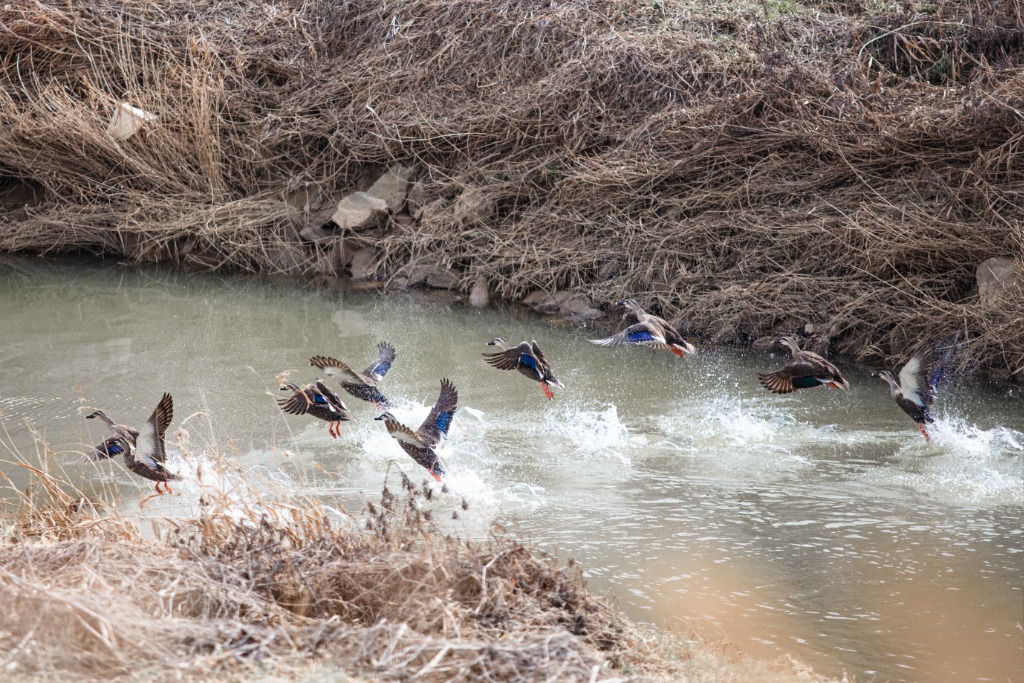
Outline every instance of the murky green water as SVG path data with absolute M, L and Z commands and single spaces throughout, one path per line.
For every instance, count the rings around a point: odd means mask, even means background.
M 294 286 L 95 266 L 0 260 L 0 424 L 28 458 L 35 452 L 29 425 L 40 431 L 65 463 L 102 438 L 101 425 L 83 419 L 83 407 L 105 407 L 116 420 L 139 425 L 165 390 L 175 396 L 174 432 L 185 419 L 194 453 L 213 441 L 239 467 L 335 501 L 354 512 L 377 495 L 390 462 L 421 480 L 424 475 L 385 433 L 370 405 L 348 400 L 356 419 L 333 441 L 324 422 L 283 415 L 274 402 L 274 377 L 284 369 L 302 383 L 316 376 L 307 359 L 320 352 L 364 368 L 379 340 L 392 341 L 399 356 L 383 388 L 399 402 L 395 413 L 415 427 L 437 394 L 440 377 L 452 378 L 461 399 L 445 455 L 453 497 L 438 501 L 439 518 L 464 497 L 471 506 L 456 523 L 477 534 L 494 518 L 545 548 L 581 560 L 595 589 L 613 591 L 625 612 L 640 620 L 685 630 L 694 623 L 729 638 L 741 651 L 769 659 L 789 653 L 824 673 L 857 675 L 858 680 L 955 681 L 1024 679 L 1024 521 L 1024 412 L 1020 395 L 957 387 L 941 396 L 929 445 L 864 368 L 846 367 L 851 392 L 815 390 L 777 398 L 760 389 L 755 374 L 777 366 L 780 357 L 706 350 L 685 360 L 637 349 L 601 349 L 586 343 L 588 330 L 564 329 L 511 313 L 454 310 L 428 299 L 305 290 Z M 496 336 L 540 340 L 566 389 L 548 403 L 537 384 L 482 363 L 485 342 Z M 65 467 L 89 486 L 116 491 L 129 510 L 152 488 L 115 462 Z M 183 481 L 172 495 L 147 503 L 144 515 L 193 514 L 202 487 Z M 171 446 L 172 470 L 193 471 Z M 8 465 L 3 471 L 23 486 L 25 475 Z

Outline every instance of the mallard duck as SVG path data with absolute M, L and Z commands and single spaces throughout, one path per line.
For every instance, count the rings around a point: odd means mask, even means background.
M 889 386 L 892 397 L 896 403 L 915 423 L 925 439 L 929 441 L 930 437 L 925 428 L 925 424 L 933 423 L 934 419 L 930 413 L 930 408 L 935 399 L 937 385 L 952 360 L 956 350 L 959 332 L 953 339 L 947 351 L 940 361 L 925 371 L 922 355 L 914 355 L 899 371 L 899 384 L 889 371 L 873 372 L 872 376 L 886 381 Z
M 329 434 L 334 438 L 340 437 L 340 423 L 350 419 L 345 405 L 338 394 L 327 386 L 320 378 L 313 383 L 302 387 L 292 383 L 286 383 L 281 387 L 281 391 L 290 391 L 294 394 L 286 399 L 278 399 L 278 403 L 284 412 L 296 415 L 307 414 L 330 423 Z
M 120 435 L 133 447 L 139 431 L 129 426 L 116 423 L 102 410 L 96 410 L 90 414 L 85 419 L 100 419 L 105 422 L 113 433 L 114 437 L 110 437 L 86 454 L 86 458 L 91 462 L 113 457 L 124 452 L 122 448 L 116 444 L 115 437 Z
M 166 469 L 165 433 L 173 418 L 173 406 L 171 394 L 164 393 L 159 403 L 132 443 L 125 435 L 119 434 L 109 438 L 105 443 L 110 455 L 122 454 L 127 468 L 136 475 L 156 482 L 155 489 L 157 494 L 172 493 L 168 482 L 182 478 Z M 162 482 L 164 486 L 164 492 L 159 488 Z
M 798 343 L 790 337 L 783 337 L 775 341 L 775 347 L 788 347 L 792 354 L 792 361 L 776 372 L 758 375 L 761 384 L 770 391 L 777 394 L 787 394 L 799 389 L 811 388 L 819 386 L 848 390 L 849 386 L 848 382 L 834 365 L 816 353 L 800 350 Z
M 504 370 L 517 370 L 522 374 L 540 383 L 548 399 L 552 399 L 555 395 L 549 390 L 549 385 L 565 388 L 562 384 L 553 374 L 550 364 L 535 340 L 528 342 L 524 341 L 515 347 L 510 347 L 509 343 L 502 336 L 488 342 L 488 346 L 497 346 L 503 350 L 499 353 L 483 354 L 486 362 L 496 368 Z
M 387 342 L 382 342 L 378 347 L 378 358 L 361 373 L 353 370 L 345 364 L 331 357 L 315 356 L 310 360 L 310 364 L 322 370 L 330 376 L 338 378 L 343 389 L 356 398 L 373 403 L 379 406 L 389 407 L 392 405 L 377 388 L 390 368 L 396 357 L 396 349 Z
M 619 303 L 637 316 L 638 323 L 632 325 L 612 336 L 601 339 L 588 341 L 597 345 L 604 346 L 639 345 L 655 349 L 663 349 L 668 350 L 681 357 L 696 352 L 696 348 L 691 344 L 685 341 L 679 331 L 664 319 L 658 316 L 647 313 L 632 299 L 627 299 Z
M 415 432 L 398 421 L 394 415 L 386 411 L 375 419 L 384 421 L 387 430 L 390 434 L 413 460 L 423 467 L 439 482 L 446 471 L 437 454 L 437 449 L 441 442 L 447 435 L 454 414 L 457 408 L 458 394 L 453 384 L 447 379 L 442 379 L 439 396 L 427 417 Z

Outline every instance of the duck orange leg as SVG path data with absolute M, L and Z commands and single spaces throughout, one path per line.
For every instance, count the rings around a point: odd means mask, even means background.
M 669 346 L 670 350 L 676 355 L 680 357 L 683 357 L 684 355 L 683 351 L 674 346 Z
M 542 387 L 546 396 L 549 400 L 554 398 L 554 394 L 551 391 L 548 384 L 545 382 L 541 382 Z
M 163 493 L 160 488 L 160 484 L 163 482 L 157 481 L 155 485 L 155 490 L 158 495 L 163 495 Z
M 926 441 L 930 441 L 930 437 L 925 429 L 923 424 L 921 423 L 917 423 L 917 425 L 920 431 L 924 437 Z

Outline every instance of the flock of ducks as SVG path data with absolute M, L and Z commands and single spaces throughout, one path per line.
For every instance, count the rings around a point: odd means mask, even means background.
M 377 358 L 361 373 L 335 358 L 317 355 L 310 359 L 310 364 L 338 381 L 342 389 L 353 397 L 373 404 L 380 413 L 377 418 L 404 451 L 439 482 L 447 472 L 437 450 L 446 437 L 458 405 L 458 392 L 449 378 L 441 379 L 440 393 L 427 417 L 415 431 L 403 424 L 388 410 L 394 405 L 378 388 L 396 358 L 396 349 L 388 342 L 379 343 Z M 128 470 L 155 483 L 156 494 L 172 493 L 168 482 L 182 479 L 166 469 L 165 433 L 173 418 L 172 396 L 166 392 L 141 430 L 114 422 L 104 411 L 98 409 L 85 417 L 104 421 L 113 434 L 85 455 L 93 461 L 122 456 Z M 887 382 L 896 404 L 914 420 L 925 439 L 930 439 L 924 425 L 935 421 L 928 411 L 935 398 L 935 387 L 951 361 L 960 336 L 954 337 L 943 358 L 925 371 L 923 357 L 917 354 L 900 369 L 898 382 L 889 371 L 872 373 Z M 785 336 L 775 341 L 776 348 L 789 348 L 792 360 L 777 371 L 759 375 L 760 384 L 773 393 L 782 394 L 820 386 L 848 390 L 849 383 L 832 363 L 815 353 L 800 349 L 796 339 Z M 619 303 L 635 316 L 638 322 L 607 338 L 588 341 L 605 347 L 630 345 L 670 351 L 681 358 L 696 351 L 680 332 L 661 317 L 647 313 L 632 299 Z M 292 394 L 277 401 L 284 412 L 295 415 L 307 415 L 328 422 L 328 433 L 337 439 L 342 422 L 351 420 L 349 410 L 338 393 L 319 378 L 303 387 L 287 381 L 279 388 Z M 564 388 L 536 340 L 512 346 L 500 336 L 487 343 L 501 351 L 483 354 L 485 362 L 499 370 L 514 370 L 539 383 L 548 399 L 554 398 L 550 386 Z

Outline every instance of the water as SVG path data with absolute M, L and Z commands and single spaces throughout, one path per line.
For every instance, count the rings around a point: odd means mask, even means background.
M 926 443 L 865 368 L 845 366 L 851 392 L 816 390 L 778 398 L 758 387 L 756 373 L 778 366 L 780 356 L 706 350 L 684 360 L 639 349 L 602 349 L 585 342 L 595 331 L 556 327 L 515 312 L 451 310 L 441 298 L 309 290 L 295 285 L 93 266 L 0 260 L 0 425 L 27 458 L 35 452 L 30 425 L 48 442 L 69 474 L 98 491 L 116 491 L 125 510 L 134 510 L 152 487 L 114 463 L 68 465 L 105 435 L 98 424 L 83 419 L 87 407 L 105 407 L 116 420 L 138 426 L 165 390 L 175 395 L 174 433 L 184 421 L 194 453 L 214 442 L 226 461 L 259 480 L 273 480 L 357 513 L 365 500 L 377 498 L 387 468 L 399 467 L 420 482 L 424 475 L 387 435 L 368 404 L 348 400 L 355 418 L 332 440 L 324 422 L 284 415 L 276 406 L 275 375 L 290 368 L 292 381 L 307 382 L 316 376 L 307 358 L 321 352 L 363 368 L 372 359 L 377 341 L 388 339 L 399 349 L 383 389 L 399 403 L 394 412 L 415 428 L 437 395 L 440 377 L 450 377 L 459 389 L 460 405 L 445 453 L 452 497 L 437 496 L 439 519 L 458 509 L 463 534 L 484 534 L 492 519 L 559 556 L 580 559 L 593 588 L 614 594 L 623 610 L 640 621 L 727 638 L 742 652 L 770 660 L 788 653 L 826 674 L 881 681 L 1024 680 L 1024 521 L 1024 411 L 1019 393 L 958 386 L 941 395 L 931 443 Z M 538 338 L 567 389 L 548 402 L 535 382 L 490 368 L 479 358 L 487 340 L 500 335 L 512 340 Z M 146 503 L 142 515 L 194 515 L 201 487 L 182 481 L 173 495 Z M 195 473 L 196 461 L 183 462 L 171 445 L 172 468 Z M 20 488 L 28 479 L 17 467 L 0 465 Z

